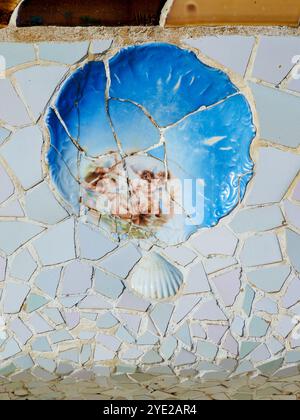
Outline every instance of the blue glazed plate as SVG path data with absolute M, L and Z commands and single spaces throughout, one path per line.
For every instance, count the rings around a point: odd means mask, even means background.
M 194 53 L 169 44 L 158 43 L 124 48 L 105 65 L 102 61 L 91 61 L 75 71 L 63 84 L 54 103 L 47 112 L 46 122 L 50 135 L 50 146 L 47 158 L 52 181 L 63 199 L 78 213 L 81 206 L 99 213 L 105 219 L 117 223 L 119 233 L 135 237 L 154 237 L 167 244 L 177 244 L 185 241 L 193 233 L 201 228 L 215 226 L 221 218 L 229 214 L 244 196 L 247 185 L 253 174 L 253 163 L 250 156 L 250 146 L 256 134 L 252 113 L 247 99 L 222 71 L 208 66 L 200 61 Z

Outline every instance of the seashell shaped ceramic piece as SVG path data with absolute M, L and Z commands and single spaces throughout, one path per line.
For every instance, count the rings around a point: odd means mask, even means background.
M 131 279 L 131 285 L 132 289 L 146 298 L 157 299 L 165 299 L 176 295 L 183 282 L 183 274 L 174 266 L 161 256 L 155 252 L 153 252 L 144 257 L 134 272 Z

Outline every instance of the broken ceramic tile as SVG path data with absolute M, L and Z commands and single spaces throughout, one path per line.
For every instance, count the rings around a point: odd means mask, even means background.
M 141 254 L 133 244 L 129 244 L 117 249 L 113 254 L 108 257 L 104 258 L 102 262 L 100 263 L 100 267 L 120 277 L 125 278 L 127 277 L 129 273 L 141 258 Z
M 55 299 L 60 279 L 61 273 L 61 268 L 51 268 L 53 269 L 49 269 L 41 271 L 36 278 L 34 282 L 37 287 L 44 293 L 50 297 L 54 299 Z
M 104 361 L 102 362 L 113 360 L 115 357 L 115 352 L 108 350 L 104 347 L 98 344 L 97 344 L 95 348 L 94 360 L 95 362 Z
M 206 328 L 207 335 L 207 339 L 213 342 L 214 344 L 219 345 L 227 330 L 228 330 L 228 326 L 217 325 L 209 324 Z
M 217 303 L 214 299 L 212 299 L 205 302 L 200 305 L 198 310 L 195 313 L 193 317 L 195 320 L 218 321 L 226 321 L 227 319 L 225 315 Z
M 45 305 L 49 302 L 49 300 L 45 298 L 45 297 L 34 293 L 30 293 L 28 296 L 24 305 L 24 309 L 27 313 L 31 313 L 39 309 Z
M 210 255 L 217 255 L 219 254 L 232 256 L 236 249 L 238 243 L 238 239 L 234 235 L 228 228 L 224 227 L 217 227 L 212 230 L 208 230 L 202 233 L 198 236 L 192 239 L 191 243 L 195 248 L 196 250 L 206 257 Z
M 251 353 L 250 358 L 253 363 L 259 363 L 267 360 L 271 358 L 271 355 L 266 345 L 264 344 L 262 344 L 259 346 Z
M 224 274 L 211 278 L 210 283 L 214 285 L 222 300 L 225 306 L 228 307 L 233 305 L 237 297 L 240 292 L 241 284 L 241 269 L 239 268 Z
M 300 252 L 300 235 L 293 231 L 287 228 L 286 232 L 287 252 L 290 259 L 291 263 L 298 272 L 300 273 L 300 258 L 299 260 Z
M 253 289 L 248 285 L 246 285 L 245 290 L 242 306 L 242 308 L 245 313 L 249 318 L 250 315 L 252 310 L 252 306 L 255 298 L 255 293 Z
M 197 255 L 189 248 L 182 246 L 178 247 L 170 247 L 166 248 L 163 252 L 165 255 L 176 263 L 183 266 L 184 267 L 191 263 L 196 259 Z
M 19 312 L 26 298 L 30 291 L 30 287 L 26 284 L 19 284 L 11 282 L 6 282 L 4 288 L 2 299 L 2 303 L 3 313 L 10 314 L 15 314 Z
M 84 41 L 85 42 L 78 42 L 70 44 L 68 43 L 62 43 L 50 42 L 52 43 L 44 42 L 38 44 L 39 53 L 39 57 L 41 60 L 50 61 L 66 64 L 73 64 L 83 58 L 87 54 L 88 46 L 88 42 Z
M 177 341 L 174 337 L 170 336 L 163 340 L 161 345 L 160 348 L 160 353 L 165 360 L 169 360 L 173 355 L 177 347 Z
M 71 218 L 51 228 L 41 235 L 38 239 L 34 241 L 34 246 L 41 261 L 46 266 L 62 263 L 71 260 L 75 258 L 74 227 L 74 220 Z
M 45 229 L 41 227 L 28 222 L 14 221 L 10 221 L 6 222 L 0 222 L 0 247 L 6 254 L 10 255 L 16 251 L 20 247 L 36 236 Z
M 279 90 L 252 83 L 249 83 L 255 97 L 256 105 L 260 118 L 261 137 L 265 140 L 289 147 L 297 148 L 300 144 L 297 133 L 298 133 L 300 126 L 299 120 L 300 114 L 300 101 L 299 97 Z
M 282 343 L 277 339 L 274 337 L 270 337 L 267 341 L 266 343 L 269 349 L 273 355 L 276 355 L 284 349 L 284 347 Z
M 145 346 L 146 345 L 154 345 L 158 343 L 159 339 L 159 338 L 148 331 L 147 331 L 137 339 L 136 343 L 139 345 Z
M 3 101 L 0 106 L 0 119 L 10 125 L 15 126 L 23 126 L 32 123 L 30 119 L 25 106 L 16 92 L 11 83 L 8 79 L 0 79 L 0 86 L 1 96 L 6 98 L 5 105 Z
M 42 181 L 42 174 L 41 155 L 43 143 L 43 138 L 42 133 L 38 126 L 34 126 L 21 129 L 12 135 L 9 141 L 2 148 L 1 153 L 4 158 L 25 189 L 28 190 L 38 183 Z
M 240 316 L 236 316 L 232 322 L 230 327 L 232 332 L 240 337 L 242 337 L 244 333 L 245 323 L 245 322 Z
M 80 299 L 81 300 L 77 306 L 81 309 L 98 310 L 105 309 L 110 309 L 112 305 L 100 296 L 94 295 L 89 295 L 82 300 L 82 296 Z
M 111 313 L 107 313 L 98 317 L 97 322 L 96 324 L 98 328 L 103 329 L 109 329 L 117 325 L 119 322 Z
M 10 358 L 21 352 L 21 350 L 17 342 L 13 339 L 10 339 L 6 341 L 2 351 L 0 351 L 0 360 L 2 361 Z
M 11 200 L 6 204 L 1 206 L 0 211 L 0 217 L 10 217 L 21 218 L 25 216 L 23 209 L 21 206 L 19 201 L 17 200 Z
M 96 54 L 100 54 L 108 50 L 111 46 L 113 42 L 113 39 L 103 39 L 99 40 L 93 40 L 91 46 L 91 53 Z
M 298 50 L 300 46 L 298 37 L 265 36 L 260 38 L 259 46 L 256 57 L 253 75 L 256 79 L 260 79 L 272 84 L 277 85 L 288 75 L 294 65 L 290 58 L 294 56 L 295 49 Z
M 57 326 L 64 324 L 65 322 L 60 312 L 57 308 L 48 308 L 50 307 L 46 308 L 42 311 L 42 315 L 44 315 L 52 322 Z
M 44 182 L 27 192 L 25 200 L 25 207 L 27 216 L 32 220 L 42 223 L 53 225 L 61 221 L 66 218 L 68 214 L 65 209 L 61 206 L 57 200 L 47 184 Z
M 255 310 L 259 312 L 263 312 L 267 313 L 271 315 L 275 315 L 278 314 L 278 306 L 275 301 L 268 297 L 266 297 L 261 299 L 256 303 L 255 308 Z
M 50 342 L 53 344 L 57 344 L 63 342 L 69 341 L 74 339 L 72 335 L 67 331 L 63 330 L 58 330 L 51 332 L 49 336 Z
M 189 348 L 191 348 L 192 344 L 191 334 L 190 333 L 190 329 L 188 323 L 184 323 L 177 331 L 175 335 L 178 340 L 182 343 Z
M 237 260 L 233 257 L 226 257 L 216 256 L 218 257 L 213 257 L 206 259 L 203 263 L 206 273 L 209 275 L 217 272 L 235 265 L 237 264 Z
M 116 306 L 118 308 L 132 310 L 143 312 L 147 311 L 150 305 L 150 303 L 143 299 L 133 294 L 126 290 L 125 290 L 118 302 Z
M 221 347 L 232 355 L 236 357 L 238 354 L 239 349 L 239 345 L 238 343 L 233 337 L 229 331 L 226 335 L 224 341 Z
M 190 313 L 197 305 L 201 300 L 201 298 L 197 296 L 190 295 L 186 295 L 179 298 L 178 298 L 175 310 L 173 316 L 173 322 L 178 324 L 179 323 L 186 317 L 190 314 Z
M 11 264 L 10 271 L 10 276 L 11 276 L 19 280 L 28 281 L 31 277 L 35 271 L 37 267 L 37 265 L 29 251 L 26 249 L 22 251 L 13 259 L 13 260 Z
M 281 337 L 286 338 L 297 325 L 298 323 L 298 321 L 293 318 L 290 317 L 285 315 L 283 315 L 279 317 L 277 326 L 275 330 Z
M 51 352 L 52 350 L 52 349 L 47 338 L 45 337 L 35 337 L 31 344 L 32 351 L 37 352 L 42 352 L 42 353 L 46 352 Z
M 198 341 L 197 343 L 197 347 L 196 351 L 199 356 L 204 358 L 207 360 L 214 360 L 216 356 L 218 351 L 218 347 L 215 345 L 211 343 L 203 341 Z
M 247 276 L 252 284 L 256 287 L 266 292 L 271 293 L 279 292 L 283 286 L 290 274 L 291 270 L 290 266 L 286 265 L 278 265 L 275 267 L 258 269 L 253 271 L 248 271 Z
M 253 316 L 250 321 L 249 328 L 249 336 L 257 338 L 264 337 L 269 329 L 270 323 L 259 317 L 255 316 Z
M 55 90 L 58 84 L 62 79 L 67 70 L 65 66 L 33 66 L 17 71 L 14 75 L 18 85 L 36 121 L 37 120 L 47 104 Z
M 86 293 L 90 289 L 92 285 L 92 277 L 93 271 L 92 267 L 83 262 L 77 260 L 72 262 L 64 268 L 61 283 L 60 293 L 67 296 L 71 295 L 82 294 Z
M 287 222 L 292 225 L 296 228 L 300 230 L 300 206 L 291 202 L 292 201 L 286 200 L 284 202 L 284 206 L 286 217 Z
M 114 277 L 99 270 L 96 270 L 95 273 L 94 284 L 94 288 L 96 292 L 101 294 L 109 298 L 113 299 L 117 299 L 122 293 L 124 289 L 124 286 L 122 282 L 118 279 Z
M 300 169 L 300 157 L 290 152 L 286 152 L 273 148 L 260 148 L 258 162 L 256 166 L 256 175 L 253 181 L 253 186 L 246 200 L 247 205 L 256 205 L 274 203 L 280 202 L 285 195 Z M 281 168 L 280 174 L 277 168 Z
M 174 366 L 178 366 L 189 365 L 195 362 L 196 358 L 194 354 L 183 349 L 176 355 L 174 362 Z
M 22 346 L 24 346 L 29 340 L 33 335 L 29 328 L 24 324 L 20 318 L 16 318 L 10 322 L 10 328 L 14 333 L 17 339 Z
M 174 310 L 174 305 L 167 303 L 157 303 L 151 312 L 150 315 L 151 318 L 161 335 L 164 336 L 166 332 L 172 315 Z
M 251 267 L 281 262 L 283 258 L 282 255 L 278 239 L 275 233 L 267 233 L 265 234 L 253 236 L 246 240 L 243 249 L 241 253 L 241 260 L 242 264 L 248 267 Z
M 300 301 L 300 280 L 299 278 L 296 278 L 292 279 L 284 296 L 282 297 L 281 302 L 281 306 L 284 308 L 289 308 L 291 307 Z
M 117 248 L 118 245 L 105 236 L 99 231 L 93 229 L 86 224 L 80 223 L 78 227 L 80 254 L 81 258 L 92 260 L 97 260 L 103 257 L 113 250 Z
M 190 269 L 185 281 L 186 284 L 184 290 L 184 294 L 188 294 L 203 293 L 211 291 L 211 289 L 207 279 L 207 277 L 202 264 L 200 263 L 199 263 L 195 265 Z
M 284 219 L 282 212 L 279 206 L 272 205 L 274 206 L 269 206 L 254 208 L 247 208 L 238 212 L 230 224 L 230 228 L 231 227 L 235 233 L 256 232 L 272 230 L 283 225 Z
M 30 327 L 34 330 L 36 334 L 42 334 L 48 332 L 53 331 L 53 327 L 52 327 L 46 322 L 44 318 L 37 313 L 35 313 L 28 318 L 28 323 Z
M 205 36 L 205 37 L 193 39 L 186 39 L 184 42 L 194 48 L 199 49 L 202 53 L 215 60 L 227 68 L 237 73 L 241 76 L 244 76 L 246 71 L 252 50 L 255 41 L 254 37 L 240 36 Z M 241 51 L 239 55 L 235 54 L 237 50 Z

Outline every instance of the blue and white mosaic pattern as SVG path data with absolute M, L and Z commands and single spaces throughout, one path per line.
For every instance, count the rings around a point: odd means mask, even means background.
M 183 40 L 178 48 L 174 46 L 120 48 L 109 41 L 97 42 L 97 55 L 93 43 L 55 44 L 26 45 L 20 60 L 16 58 L 13 45 L 0 44 L 7 57 L 8 72 L 0 81 L 0 399 L 21 398 L 128 398 L 128 389 L 132 399 L 256 399 L 273 398 L 296 399 L 299 394 L 300 339 L 299 335 L 300 273 L 300 169 L 299 138 L 300 104 L 298 79 L 293 79 L 293 62 L 286 58 L 287 44 L 296 40 L 285 37 L 229 37 L 214 39 L 206 38 Z M 179 245 L 171 245 L 152 237 L 124 236 L 116 223 L 114 236 L 110 225 L 92 210 L 85 212 L 80 205 L 75 213 L 82 187 L 77 171 L 78 154 L 94 159 L 110 151 L 111 147 L 119 153 L 121 160 L 137 158 L 136 148 L 142 149 L 141 162 L 150 155 L 151 159 L 164 161 L 164 145 L 174 167 L 182 162 L 193 170 L 205 171 L 205 165 L 197 165 L 193 156 L 177 154 L 182 139 L 198 141 L 203 148 L 220 156 L 223 141 L 226 166 L 208 173 L 220 177 L 232 166 L 233 176 L 244 174 L 237 197 L 229 191 L 228 198 L 215 208 L 218 219 L 207 213 L 206 226 L 211 226 L 220 218 L 218 225 L 200 229 Z M 183 78 L 179 87 L 181 103 L 174 101 L 174 108 L 169 109 L 171 90 L 160 97 L 149 87 L 148 95 L 139 87 L 145 72 L 128 73 L 127 58 L 149 48 L 155 53 L 160 47 L 190 58 L 195 66 L 195 89 L 185 96 L 189 78 Z M 146 270 L 149 259 L 159 265 L 164 260 L 165 271 L 180 285 L 176 295 L 164 300 L 143 297 L 133 288 L 138 270 Z M 86 79 L 95 95 L 93 107 L 74 108 L 74 104 L 89 99 L 76 90 L 76 78 L 94 69 L 99 77 Z M 149 66 L 149 80 L 159 80 L 168 59 L 162 56 L 159 65 Z M 173 90 L 178 80 L 178 72 L 191 65 L 183 59 L 182 66 L 176 65 L 169 81 Z M 49 149 L 60 171 L 59 178 L 44 162 Z M 268 52 L 270 42 L 277 52 L 268 62 L 268 66 L 262 65 Z M 259 131 L 251 146 L 254 174 L 246 189 L 253 170 L 249 152 L 250 143 L 254 135 L 254 124 Z M 212 91 L 206 74 L 222 80 Z M 115 133 L 123 147 L 117 150 Z M 74 124 L 79 110 L 81 124 Z M 50 136 L 44 121 L 47 114 Z M 101 144 L 97 141 L 98 133 L 101 129 Z M 143 67 L 148 60 L 138 60 Z

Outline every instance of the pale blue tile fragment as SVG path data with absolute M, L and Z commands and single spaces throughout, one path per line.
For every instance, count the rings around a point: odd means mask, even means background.
M 43 177 L 42 170 L 42 157 L 41 155 L 43 143 L 43 138 L 42 133 L 37 125 L 33 127 L 28 127 L 20 130 L 13 134 L 8 142 L 1 148 L 1 154 L 7 162 L 10 167 L 21 183 L 25 190 L 28 190 L 41 181 Z
M 284 284 L 289 276 L 291 271 L 291 267 L 287 265 L 279 265 L 269 268 L 263 268 L 256 270 L 247 272 L 247 276 L 250 282 L 256 287 L 266 292 L 271 293 L 279 292 L 282 288 Z
M 35 66 L 20 70 L 14 74 L 16 80 L 24 97 L 27 104 L 36 120 L 37 120 L 43 111 L 59 83 L 68 69 L 64 66 L 40 66 Z
M 240 343 L 240 349 L 239 354 L 241 360 L 247 356 L 258 347 L 260 343 L 258 342 L 246 341 L 244 341 Z
M 174 305 L 167 303 L 157 303 L 152 311 L 151 310 L 150 316 L 155 325 L 158 329 L 159 332 L 164 336 L 167 330 L 172 314 L 174 310 Z
M 184 42 L 191 47 L 199 49 L 202 53 L 215 60 L 227 68 L 237 73 L 242 76 L 244 76 L 250 59 L 251 52 L 253 48 L 255 40 L 255 37 L 239 36 L 231 36 L 207 36 L 199 38 L 189 39 L 185 39 Z
M 2 351 L 0 351 L 0 361 L 2 361 L 10 358 L 21 352 L 21 350 L 17 342 L 12 338 L 8 340 L 7 340 L 4 346 Z
M 298 96 L 286 93 L 277 89 L 271 88 L 256 84 L 250 82 L 250 87 L 254 95 L 257 109 L 260 121 L 260 134 L 262 139 L 278 144 L 289 147 L 296 148 L 300 145 L 299 133 L 300 127 L 300 99 Z
M 43 182 L 33 189 L 32 189 L 26 194 L 25 201 L 25 207 L 27 216 L 32 220 L 42 223 L 53 225 L 65 219 L 68 215 L 67 211 L 61 206 L 57 200 L 47 184 Z
M 198 355 L 206 359 L 207 360 L 214 360 L 216 356 L 218 351 L 218 347 L 214 344 L 208 342 L 202 341 L 198 341 L 197 345 L 197 349 L 196 351 Z
M 97 328 L 104 329 L 109 329 L 117 325 L 119 322 L 111 313 L 107 313 L 98 317 L 96 324 Z
M 25 106 L 21 99 L 17 94 L 11 83 L 8 79 L 0 79 L 0 93 L 2 98 L 5 98 L 5 101 L 0 101 L 0 120 L 1 120 L 10 125 L 17 127 L 23 126 L 32 123 Z
M 255 337 L 257 338 L 264 337 L 269 329 L 270 323 L 259 317 L 255 316 L 254 315 L 250 322 L 249 327 L 249 333 L 251 337 Z
M 176 334 L 176 338 L 182 342 L 185 345 L 190 348 L 192 344 L 192 341 L 189 327 L 188 323 L 184 323 L 177 331 Z
M 111 46 L 113 42 L 113 39 L 104 39 L 102 40 L 93 40 L 91 44 L 91 52 L 94 54 L 99 54 L 104 52 L 108 50 Z
M 58 358 L 62 360 L 71 361 L 69 362 L 79 363 L 79 356 L 80 354 L 78 349 L 71 349 L 69 350 L 68 350 L 60 352 Z
M 105 258 L 99 265 L 106 270 L 119 277 L 126 278 L 129 273 L 141 258 L 141 255 L 137 248 L 131 243 L 118 249 L 111 255 Z
M 35 61 L 35 54 L 34 45 L 29 43 L 7 42 L 0 42 L 0 55 L 4 56 L 6 64 L 6 68 L 8 69 L 22 64 L 31 62 Z
M 165 339 L 162 342 L 160 349 L 160 353 L 165 360 L 169 360 L 173 355 L 177 347 L 177 339 L 172 336 L 170 336 Z
M 38 275 L 35 280 L 35 285 L 42 291 L 49 296 L 54 299 L 56 296 L 57 289 L 59 284 L 61 272 L 61 268 L 54 268 L 52 269 L 44 270 L 38 274 Z
M 39 56 L 41 60 L 51 61 L 66 64 L 73 64 L 83 58 L 87 53 L 89 43 L 86 41 L 83 42 L 60 42 L 62 43 L 54 42 L 44 42 L 38 44 L 39 52 Z
M 52 265 L 68 261 L 73 259 L 76 257 L 75 252 L 74 223 L 74 219 L 71 218 L 51 228 L 35 241 L 34 242 L 34 246 L 39 256 L 43 265 Z
M 278 239 L 276 233 L 268 233 L 260 235 L 252 236 L 246 240 L 240 257 L 243 265 L 249 267 L 270 264 L 278 262 L 281 262 L 283 258 Z
M 86 224 L 80 223 L 78 227 L 79 242 L 80 254 L 81 258 L 92 260 L 97 260 L 103 257 L 110 252 L 117 248 L 118 244 L 112 241 L 101 232 L 93 229 Z
M 99 270 L 96 270 L 94 280 L 94 288 L 96 292 L 101 294 L 109 298 L 113 299 L 117 299 L 122 293 L 124 289 L 124 284 L 118 279 L 114 277 Z
M 25 249 L 14 258 L 11 265 L 10 270 L 10 276 L 20 280 L 27 281 L 31 278 L 32 274 L 36 271 L 37 265 L 33 258 L 27 249 Z
M 52 344 L 57 344 L 59 343 L 68 341 L 73 340 L 73 338 L 71 334 L 67 331 L 63 330 L 59 330 L 52 332 L 50 335 L 50 340 Z
M 289 229 L 286 230 L 287 251 L 289 257 L 292 264 L 299 274 L 300 272 L 300 235 L 297 233 Z
M 11 282 L 6 282 L 5 285 L 2 297 L 2 305 L 3 313 L 10 314 L 15 314 L 19 312 L 27 296 L 30 291 L 30 287 L 26 284 L 19 284 Z
M 52 351 L 52 347 L 51 349 L 48 339 L 45 337 L 36 337 L 31 344 L 31 347 L 33 351 L 38 352 L 50 352 Z
M 22 370 L 26 370 L 29 369 L 34 366 L 34 364 L 30 356 L 28 355 L 23 355 L 19 356 L 14 359 L 14 363 L 16 367 Z

